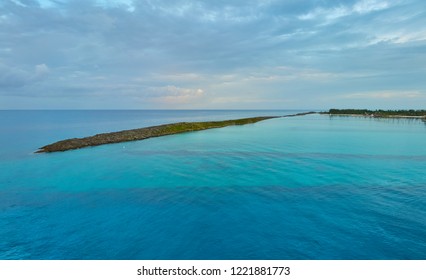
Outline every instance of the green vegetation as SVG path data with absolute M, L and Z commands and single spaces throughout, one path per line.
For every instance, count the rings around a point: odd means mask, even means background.
M 242 125 L 254 123 L 268 119 L 277 118 L 277 116 L 266 116 L 264 117 L 258 117 L 232 120 L 203 122 L 185 122 L 170 124 L 156 126 L 123 131 L 99 134 L 93 136 L 82 138 L 74 138 L 60 141 L 40 148 L 36 153 L 64 151 L 99 145 L 132 141 L 141 140 L 149 138 L 175 134 L 187 132 L 205 130 L 207 129 L 218 128 L 234 125 Z
M 327 114 L 334 115 L 360 115 L 378 117 L 426 117 L 426 110 L 377 110 L 357 109 L 330 109 Z

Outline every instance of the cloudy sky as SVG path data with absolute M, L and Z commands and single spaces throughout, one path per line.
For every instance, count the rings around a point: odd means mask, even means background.
M 98 0 L 0 0 L 0 109 L 324 109 L 333 108 L 426 108 L 426 0 L 349 0 L 345 1 L 311 0 Z

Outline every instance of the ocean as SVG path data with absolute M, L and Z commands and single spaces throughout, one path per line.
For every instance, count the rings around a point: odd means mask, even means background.
M 247 117 L 292 114 L 300 111 L 161 110 L 95 111 L 0 111 L 0 259 L 116 259 L 148 259 L 175 260 L 198 259 L 338 259 L 426 259 L 426 123 L 420 120 L 406 119 L 378 119 L 359 117 L 333 117 L 318 114 L 286 118 L 271 119 L 253 124 L 223 128 L 48 154 L 33 154 L 39 147 L 62 139 L 88 136 L 99 133 L 184 121 L 222 120 Z

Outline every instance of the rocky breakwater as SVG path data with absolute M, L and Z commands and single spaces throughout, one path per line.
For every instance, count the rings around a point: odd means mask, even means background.
M 190 132 L 223 127 L 234 125 L 242 125 L 254 123 L 265 120 L 279 117 L 277 116 L 264 116 L 262 117 L 256 117 L 221 121 L 199 122 L 183 122 L 142 128 L 122 131 L 98 134 L 93 136 L 81 138 L 75 138 L 59 141 L 42 147 L 35 153 L 47 153 L 71 150 L 107 144 L 118 143 L 132 141 L 142 140 L 154 137 Z

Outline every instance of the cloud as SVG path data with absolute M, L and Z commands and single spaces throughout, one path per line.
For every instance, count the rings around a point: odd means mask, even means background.
M 383 10 L 388 8 L 392 5 L 387 1 L 379 0 L 361 0 L 363 1 L 359 1 L 353 5 L 352 10 L 360 14 L 364 14 L 372 12 L 377 11 Z M 398 1 L 394 1 L 393 3 L 394 3 Z
M 49 74 L 50 71 L 47 65 L 45 64 L 40 64 L 35 66 L 35 71 L 34 78 L 37 79 L 41 79 L 45 77 Z
M 402 91 L 389 90 L 385 91 L 376 91 L 372 92 L 354 93 L 343 95 L 342 94 L 341 98 L 348 99 L 396 99 L 411 98 L 415 99 L 422 98 L 426 98 L 426 94 L 419 91 Z
M 369 41 L 369 44 L 373 45 L 375 44 L 384 43 L 403 44 L 416 42 L 421 41 L 426 41 L 426 30 L 412 31 L 405 31 L 405 32 L 402 30 L 398 31 L 392 31 L 388 33 L 379 34 Z
M 163 87 L 156 87 L 148 89 L 148 91 L 152 97 L 151 96 L 151 100 L 161 103 L 181 105 L 179 104 L 189 104 L 197 101 L 204 96 L 204 90 L 199 88 L 195 89 L 189 88 L 182 88 L 174 86 L 165 86 Z
M 348 16 L 354 14 L 367 14 L 372 12 L 384 10 L 390 7 L 391 5 L 388 1 L 376 0 L 361 0 L 352 5 L 340 5 L 332 7 L 322 8 L 324 7 L 318 7 L 313 10 L 306 13 L 298 16 L 299 19 L 304 20 L 311 20 L 320 19 L 328 22 L 339 18 Z
M 375 92 L 387 89 L 405 92 L 426 90 L 423 80 L 426 73 L 426 20 L 423 0 L 401 1 L 371 0 L 325 1 L 305 0 L 301 1 L 257 0 L 216 1 L 118 0 L 71 0 L 67 1 L 35 0 L 2 0 L 0 4 L 0 105 L 12 103 L 8 100 L 11 91 L 34 103 L 34 107 L 63 107 L 62 104 L 83 104 L 97 108 L 99 103 L 106 108 L 115 108 L 119 99 L 121 108 L 174 108 L 178 106 L 192 108 L 220 108 L 229 103 L 236 108 L 245 103 L 271 109 L 282 106 L 278 100 L 291 101 L 293 107 L 302 108 L 308 100 L 335 100 L 352 92 Z M 370 103 L 372 98 L 360 96 L 359 100 Z M 230 101 L 213 103 L 213 100 Z
M 9 89 L 14 88 L 18 88 L 30 85 L 40 81 L 46 78 L 49 72 L 49 68 L 44 64 L 36 65 L 32 72 L 15 67 L 11 67 L 0 63 L 0 88 L 7 88 Z

